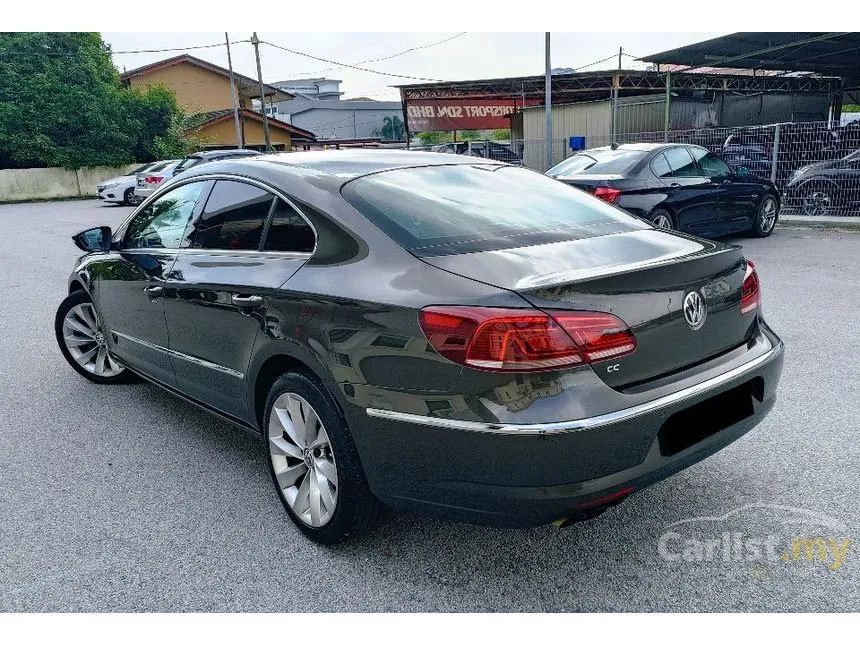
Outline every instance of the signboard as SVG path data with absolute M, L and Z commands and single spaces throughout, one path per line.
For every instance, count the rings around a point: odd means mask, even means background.
M 416 99 L 407 101 L 407 124 L 410 132 L 469 130 L 504 129 L 510 127 L 510 115 L 523 107 L 523 100 L 507 98 L 471 99 Z M 540 103 L 538 98 L 525 99 L 525 105 L 535 105 Z

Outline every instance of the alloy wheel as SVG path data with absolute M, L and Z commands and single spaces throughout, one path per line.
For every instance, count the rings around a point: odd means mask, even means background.
M 759 226 L 762 233 L 767 234 L 772 230 L 775 224 L 777 215 L 777 208 L 776 201 L 772 198 L 765 198 L 765 201 L 761 204 L 760 221 Z
M 831 200 L 829 195 L 826 191 L 820 190 L 816 190 L 807 194 L 803 200 L 803 213 L 810 216 L 822 216 L 827 214 L 831 206 Z
M 277 484 L 296 517 L 309 526 L 319 528 L 328 523 L 334 514 L 338 498 L 338 480 L 336 464 L 328 435 L 316 411 L 307 400 L 295 393 L 289 392 L 280 395 L 275 401 L 269 417 L 268 441 L 270 454 Z
M 83 303 L 72 307 L 66 314 L 63 320 L 63 339 L 69 353 L 79 366 L 85 370 L 97 376 L 108 378 L 116 376 L 123 372 L 125 368 L 115 361 L 109 353 L 104 334 L 101 328 L 93 305 L 89 303 Z
M 658 228 L 666 229 L 670 230 L 673 228 L 671 218 L 667 215 L 662 213 L 658 213 L 652 220 L 654 225 Z

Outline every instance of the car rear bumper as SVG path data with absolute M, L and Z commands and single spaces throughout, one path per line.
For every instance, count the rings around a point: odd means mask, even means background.
M 783 361 L 783 345 L 772 335 L 767 350 L 751 360 L 695 384 L 639 404 L 608 413 L 568 421 L 539 424 L 489 423 L 406 414 L 374 408 L 363 409 L 365 420 L 349 419 L 373 492 L 387 504 L 400 511 L 429 513 L 449 519 L 499 526 L 531 526 L 582 515 L 614 503 L 720 450 L 756 426 L 773 406 Z

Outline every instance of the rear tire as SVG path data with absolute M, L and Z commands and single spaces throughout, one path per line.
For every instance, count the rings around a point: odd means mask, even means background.
M 101 321 L 87 292 L 79 289 L 66 297 L 58 308 L 55 319 L 55 335 L 62 354 L 73 368 L 86 379 L 99 384 L 109 384 L 133 382 L 137 380 L 137 376 L 119 363 L 110 355 Z
M 270 456 L 269 463 L 270 473 L 281 501 L 291 519 L 306 537 L 321 544 L 332 544 L 370 532 L 388 516 L 388 510 L 373 495 L 369 489 L 351 434 L 332 397 L 324 388 L 303 374 L 290 372 L 283 375 L 272 386 L 267 399 L 264 417 L 264 436 Z
M 667 210 L 658 208 L 653 211 L 650 215 L 651 222 L 658 228 L 666 230 L 678 230 L 672 216 Z
M 767 194 L 762 200 L 757 209 L 750 232 L 754 237 L 764 238 L 770 236 L 775 228 L 778 218 L 779 205 L 777 199 L 771 194 Z

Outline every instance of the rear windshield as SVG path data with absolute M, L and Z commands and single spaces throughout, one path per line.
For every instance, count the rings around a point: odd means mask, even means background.
M 403 247 L 419 255 L 443 255 L 526 246 L 650 228 L 647 224 L 578 189 L 532 171 L 508 166 L 475 164 L 432 166 L 391 170 L 361 177 L 345 184 L 341 193 L 349 203 Z
M 551 176 L 582 174 L 622 174 L 633 168 L 636 164 L 646 156 L 647 152 L 639 150 L 628 150 L 618 149 L 614 150 L 608 149 L 596 149 L 578 153 L 564 160 L 549 170 L 547 174 Z
M 197 164 L 202 160 L 198 157 L 187 157 L 177 164 L 175 171 L 177 173 L 190 168 Z

